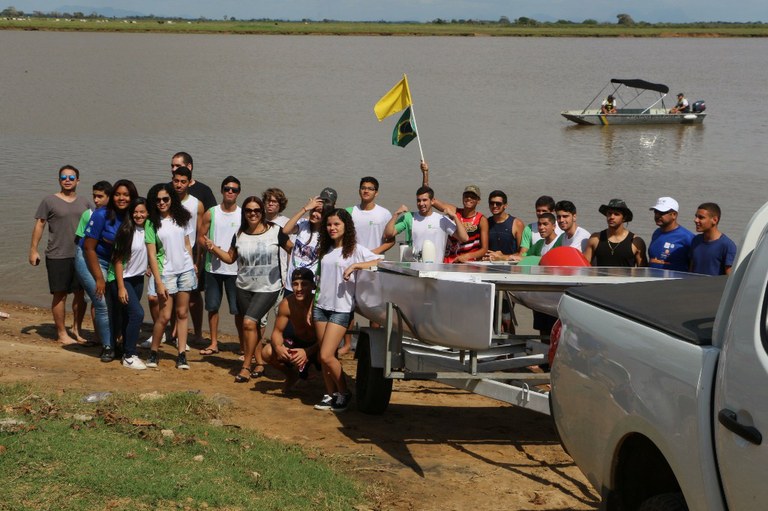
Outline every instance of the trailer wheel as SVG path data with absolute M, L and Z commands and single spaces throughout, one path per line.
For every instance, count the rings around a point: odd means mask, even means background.
M 682 493 L 676 492 L 678 493 L 667 493 L 653 496 L 646 500 L 639 506 L 638 511 L 688 511 L 688 507 Z
M 393 381 L 384 377 L 384 369 L 371 367 L 370 348 L 370 341 L 367 335 L 361 334 L 358 340 L 356 355 L 358 359 L 356 377 L 356 399 L 358 411 L 368 414 L 383 414 L 390 402 Z

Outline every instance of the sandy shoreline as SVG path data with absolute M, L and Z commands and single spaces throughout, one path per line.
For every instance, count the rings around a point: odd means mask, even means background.
M 396 382 L 390 407 L 383 416 L 367 416 L 352 409 L 344 414 L 314 411 L 311 406 L 323 392 L 319 374 L 288 395 L 282 394 L 279 374 L 269 368 L 265 377 L 244 385 L 233 384 L 233 371 L 239 364 L 233 351 L 203 358 L 196 349 L 189 353 L 191 371 L 179 371 L 174 368 L 172 347 L 164 345 L 159 369 L 136 372 L 122 367 L 117 361 L 107 364 L 99 362 L 99 347 L 61 347 L 54 339 L 54 329 L 49 309 L 0 301 L 0 310 L 11 316 L 0 322 L 0 383 L 24 381 L 58 392 L 88 393 L 98 391 L 166 392 L 177 391 L 199 392 L 231 404 L 228 421 L 254 429 L 271 438 L 302 445 L 311 452 L 343 460 L 350 473 L 368 486 L 368 510 L 397 510 L 532 509 L 540 510 L 597 509 L 597 495 L 559 444 L 549 417 L 430 382 Z M 355 362 L 350 356 L 343 359 L 346 372 L 354 377 Z M 224 346 L 230 350 L 238 346 L 234 337 L 224 336 Z

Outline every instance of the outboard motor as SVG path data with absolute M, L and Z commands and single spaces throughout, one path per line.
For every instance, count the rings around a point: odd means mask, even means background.
M 705 111 L 706 109 L 706 105 L 704 100 L 697 100 L 697 101 L 693 103 L 691 109 L 693 113 L 701 113 Z

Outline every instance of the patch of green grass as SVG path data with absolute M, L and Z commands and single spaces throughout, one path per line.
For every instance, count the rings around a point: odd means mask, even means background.
M 715 22 L 682 24 L 668 23 L 640 23 L 630 26 L 613 23 L 590 24 L 578 23 L 550 23 L 538 22 L 533 26 L 487 22 L 427 23 L 405 22 L 400 23 L 319 21 L 306 22 L 296 21 L 248 21 L 141 19 L 132 20 L 110 19 L 58 19 L 50 18 L 8 19 L 0 18 L 0 29 L 72 31 L 191 33 L 275 34 L 292 35 L 354 35 L 457 36 L 547 37 L 768 37 L 768 24 L 756 23 L 723 23 Z
M 154 400 L 142 400 L 131 394 L 117 394 L 99 403 L 81 403 L 81 395 L 69 394 L 54 396 L 23 385 L 0 386 L 0 491 L 0 510 L 90 510 L 103 509 L 124 510 L 149 509 L 294 510 L 349 509 L 362 499 L 360 486 L 327 464 L 310 458 L 300 448 L 266 440 L 252 432 L 233 427 L 210 424 L 223 413 L 220 407 L 199 395 L 180 393 L 169 394 Z

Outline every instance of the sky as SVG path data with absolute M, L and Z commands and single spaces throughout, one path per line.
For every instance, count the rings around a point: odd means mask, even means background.
M 718 0 L 468 0 L 216 0 L 76 0 L 68 2 L 60 0 L 7 0 L 0 10 L 10 5 L 22 11 L 65 12 L 81 11 L 87 14 L 99 8 L 110 8 L 142 15 L 154 14 L 159 16 L 220 19 L 225 16 L 240 19 L 264 18 L 294 20 L 308 19 L 315 20 L 329 19 L 351 21 L 431 21 L 439 18 L 447 20 L 460 19 L 498 20 L 502 15 L 514 20 L 522 16 L 542 21 L 568 20 L 578 22 L 591 18 L 601 22 L 616 22 L 616 14 L 627 13 L 636 21 L 660 22 L 726 21 L 733 22 L 759 21 L 768 22 L 768 0 L 737 0 L 730 2 Z

